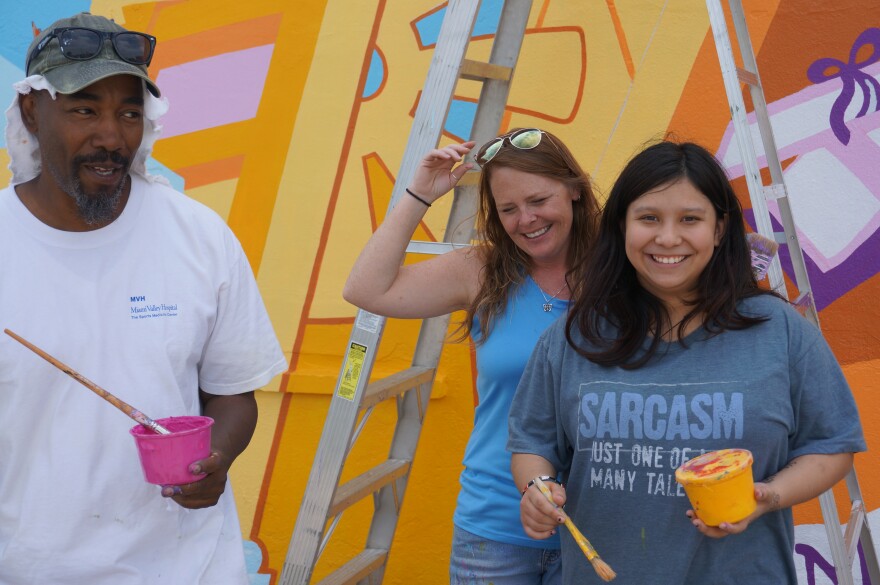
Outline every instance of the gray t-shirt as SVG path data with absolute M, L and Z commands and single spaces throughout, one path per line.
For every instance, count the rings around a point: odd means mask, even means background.
M 793 523 L 791 509 L 763 515 L 743 533 L 715 540 L 701 535 L 684 514 L 691 507 L 682 487 L 674 480 L 675 469 L 683 462 L 709 450 L 741 447 L 754 453 L 754 479 L 759 482 L 779 471 L 794 457 L 816 453 L 827 454 L 862 451 L 866 448 L 854 400 L 837 362 L 819 331 L 785 302 L 767 295 L 742 301 L 741 313 L 769 316 L 771 320 L 747 329 L 710 336 L 701 328 L 687 337 L 687 349 L 676 343 L 664 344 L 648 364 L 636 370 L 599 366 L 578 355 L 565 341 L 565 319 L 555 322 L 540 339 L 525 370 L 511 408 L 508 451 L 541 455 L 563 473 L 567 491 L 566 511 L 604 559 L 617 572 L 619 584 L 764 584 L 797 583 L 793 560 Z M 568 583 L 602 583 L 571 537 L 563 530 L 563 582 Z M 572 338 L 582 347 L 583 339 L 575 329 Z

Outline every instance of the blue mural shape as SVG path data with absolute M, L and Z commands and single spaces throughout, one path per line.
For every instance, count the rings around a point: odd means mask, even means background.
M 463 140 L 466 140 L 470 138 L 477 106 L 475 102 L 466 101 L 454 99 L 451 104 L 444 127 L 446 132 Z
M 262 563 L 262 552 L 258 545 L 252 541 L 248 540 L 243 540 L 246 568 L 248 575 L 250 585 L 269 585 L 270 581 L 270 575 L 266 574 L 259 574 L 259 569 Z
M 471 36 L 479 36 L 496 34 L 503 4 L 503 0 L 483 0 L 479 9 Z M 447 8 L 445 7 L 419 20 L 415 24 L 420 43 L 424 46 L 431 46 L 435 44 L 439 35 L 440 27 L 445 16 Z
M 25 77 L 23 70 L 18 67 L 3 57 L 0 57 L 0 105 L 4 112 L 11 105 L 16 93 L 12 86 L 13 83 L 19 81 Z M 5 115 L 0 118 L 0 127 L 3 131 L 0 134 L 0 148 L 6 148 L 5 128 L 6 120 Z
M 145 162 L 146 172 L 152 175 L 158 175 L 167 178 L 173 188 L 181 193 L 185 192 L 185 185 L 183 177 L 150 156 Z
M 445 132 L 466 141 L 470 136 L 476 111 L 476 103 L 455 99 L 451 104 L 444 126 Z M 484 0 L 481 4 L 475 20 L 472 37 L 479 36 L 494 35 L 497 31 L 503 5 L 503 0 Z M 439 35 L 441 25 L 447 9 L 445 7 L 415 22 L 420 44 L 429 47 L 435 44 Z
M 363 99 L 368 99 L 375 96 L 382 84 L 386 76 L 386 71 L 385 64 L 378 50 L 374 49 L 372 55 L 365 84 L 362 95 Z
M 61 18 L 67 17 L 82 11 L 88 11 L 92 2 L 84 0 L 40 0 L 42 1 L 30 3 L 27 10 L 5 10 L 0 28 L 0 91 L 0 105 L 4 112 L 12 102 L 15 92 L 10 85 L 25 78 L 24 69 L 27 49 L 34 37 L 34 27 L 41 29 L 46 27 Z M 1 116 L 0 125 L 3 130 L 0 134 L 0 147 L 6 148 L 5 131 L 5 116 Z
M 4 10 L 2 25 L 0 29 L 0 56 L 23 69 L 24 65 L 25 54 L 30 43 L 33 39 L 33 26 L 42 29 L 48 26 L 58 19 L 68 17 L 80 12 L 89 11 L 91 4 L 90 0 L 41 0 L 37 2 L 29 2 L 26 10 Z

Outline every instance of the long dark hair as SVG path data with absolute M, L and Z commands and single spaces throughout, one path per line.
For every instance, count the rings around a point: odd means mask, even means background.
M 759 287 L 753 273 L 741 206 L 721 165 L 710 152 L 695 143 L 667 141 L 650 145 L 630 160 L 614 184 L 601 216 L 598 239 L 585 271 L 585 280 L 567 320 L 566 339 L 577 352 L 597 364 L 634 369 L 642 366 L 654 355 L 665 332 L 673 325 L 663 302 L 640 285 L 636 271 L 626 256 L 624 226 L 629 205 L 642 195 L 685 178 L 709 199 L 719 219 L 726 218 L 725 229 L 711 259 L 699 277 L 694 299 L 687 301 L 691 308 L 677 327 L 679 342 L 684 345 L 684 330 L 694 318 L 703 318 L 702 327 L 711 334 L 751 327 L 767 319 L 743 315 L 737 309 L 738 302 L 744 298 L 771 293 Z M 572 330 L 578 328 L 590 348 L 579 347 L 573 341 Z M 614 327 L 616 337 L 609 338 L 602 324 L 606 321 Z M 646 352 L 641 350 L 647 336 L 653 337 Z
M 481 287 L 468 309 L 462 325 L 462 338 L 472 333 L 473 319 L 475 315 L 479 318 L 480 332 L 478 343 L 488 337 L 494 319 L 504 311 L 511 290 L 523 282 L 531 267 L 531 258 L 514 243 L 506 232 L 499 218 L 491 186 L 491 178 L 495 169 L 504 167 L 546 177 L 565 184 L 576 197 L 572 202 L 573 214 L 567 257 L 569 269 L 566 278 L 573 298 L 584 279 L 583 272 L 595 238 L 599 209 L 589 177 L 562 141 L 554 135 L 545 131 L 539 144 L 532 149 L 519 149 L 505 142 L 495 156 L 483 166 L 480 181 L 480 203 L 476 220 L 478 236 L 481 241 L 478 246 L 484 262 Z M 514 129 L 502 136 L 508 136 L 521 129 Z

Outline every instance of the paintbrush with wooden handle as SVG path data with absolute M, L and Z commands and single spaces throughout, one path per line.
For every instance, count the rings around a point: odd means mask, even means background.
M 577 528 L 566 513 L 554 502 L 551 492 L 545 483 L 538 476 L 533 480 L 541 492 L 547 499 L 557 510 L 564 521 L 566 527 L 593 567 L 598 576 L 607 582 L 612 580 L 616 577 L 616 573 L 611 568 L 611 567 L 600 558 L 597 552 L 586 538 Z
M 143 413 L 134 408 L 111 393 L 92 382 L 71 368 L 8 329 L 4 329 L 4 332 L 65 373 L 100 396 L 143 426 L 158 434 L 170 434 L 168 430 Z

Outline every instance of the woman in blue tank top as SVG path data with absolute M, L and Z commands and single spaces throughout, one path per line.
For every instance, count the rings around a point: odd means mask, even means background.
M 559 138 L 540 129 L 517 129 L 491 140 L 480 149 L 475 159 L 482 171 L 477 226 L 480 242 L 413 265 L 402 266 L 406 247 L 429 206 L 478 165 L 463 160 L 476 143 L 454 144 L 428 152 L 421 162 L 405 195 L 392 210 L 362 251 L 345 285 L 343 296 L 349 302 L 373 313 L 396 318 L 425 318 L 462 310 L 466 311 L 461 337 L 471 336 L 476 344 L 478 405 L 473 430 L 467 446 L 454 525 L 449 581 L 454 584 L 536 585 L 561 584 L 558 534 L 545 541 L 528 537 L 519 521 L 520 499 L 525 487 L 514 484 L 510 470 L 510 456 L 505 447 L 511 399 L 538 336 L 558 317 L 565 314 L 569 300 L 583 281 L 581 270 L 594 239 L 598 209 L 589 178 Z

